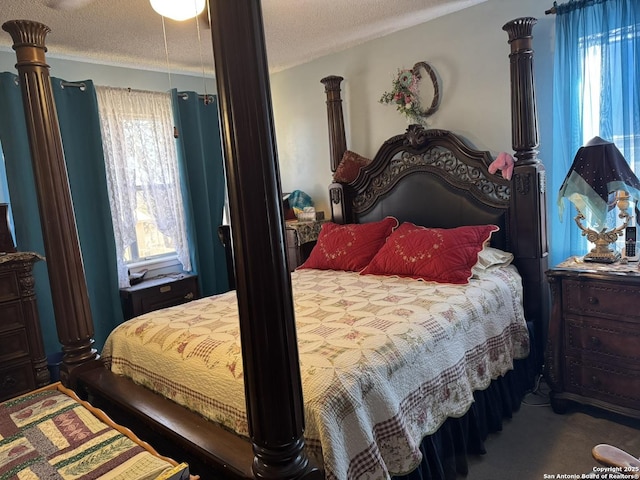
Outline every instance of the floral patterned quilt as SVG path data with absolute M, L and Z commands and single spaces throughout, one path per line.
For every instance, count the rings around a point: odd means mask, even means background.
M 81 403 L 73 393 L 61 387 L 52 387 L 3 402 L 0 406 L 0 480 L 33 480 L 37 479 L 78 480 L 130 480 L 189 479 L 189 466 L 174 463 L 151 452 L 126 434 L 96 416 L 88 406 Z
M 472 393 L 513 368 L 513 359 L 528 356 L 529 338 L 523 313 L 521 277 L 511 266 L 488 271 L 466 285 L 452 285 L 353 273 L 307 269 L 291 273 L 305 408 L 305 440 L 309 454 L 321 462 L 327 479 L 380 479 L 409 472 L 421 461 L 420 441 L 437 430 L 447 417 L 461 417 L 473 403 Z M 248 435 L 236 295 L 234 291 L 140 316 L 119 326 L 109 337 L 102 354 L 111 369 L 243 435 Z

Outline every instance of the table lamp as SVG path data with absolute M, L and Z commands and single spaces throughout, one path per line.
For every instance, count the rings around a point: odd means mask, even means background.
M 629 166 L 624 157 L 614 144 L 596 136 L 578 150 L 571 167 L 559 191 L 558 204 L 561 215 L 564 207 L 564 197 L 572 202 L 578 211 L 575 221 L 582 233 L 595 247 L 583 257 L 585 261 L 612 263 L 620 258 L 620 253 L 610 248 L 610 244 L 615 242 L 623 233 L 633 216 L 628 213 L 631 198 L 636 202 L 640 199 L 640 182 Z M 622 225 L 609 229 L 607 222 L 607 214 L 616 207 L 620 210 L 619 217 L 624 220 Z M 587 221 L 590 227 L 582 225 L 583 220 Z

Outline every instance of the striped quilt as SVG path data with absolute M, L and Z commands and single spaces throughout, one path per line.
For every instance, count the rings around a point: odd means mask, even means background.
M 291 273 L 305 411 L 305 442 L 310 455 L 323 465 L 327 479 L 382 479 L 413 470 L 421 460 L 420 441 L 437 430 L 447 417 L 463 415 L 473 403 L 472 391 L 486 388 L 492 380 L 513 369 L 513 359 L 526 357 L 530 345 L 522 307 L 522 280 L 512 266 L 486 272 L 466 285 L 452 285 L 353 273 L 306 269 Z M 143 315 L 119 326 L 107 340 L 102 356 L 115 373 L 121 374 L 245 436 L 248 436 L 237 303 L 234 291 Z
M 174 465 L 150 452 L 124 434 L 102 421 L 75 399 L 56 389 L 47 389 L 0 403 L 0 480 L 33 480 L 37 479 L 80 480 L 100 479 L 107 480 L 153 480 L 174 469 Z M 181 474 L 171 478 L 183 478 Z M 189 477 L 187 467 L 185 479 Z

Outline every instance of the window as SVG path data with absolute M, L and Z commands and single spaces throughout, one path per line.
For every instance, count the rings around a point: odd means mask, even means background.
M 121 286 L 128 286 L 128 268 L 134 263 L 175 255 L 186 271 L 191 271 L 175 141 L 173 134 L 171 96 L 165 93 L 133 91 L 108 87 L 96 87 L 105 156 L 106 171 L 118 258 L 118 267 Z
M 155 216 L 153 206 L 148 202 L 146 193 L 154 188 L 169 191 L 179 189 L 175 182 L 167 184 L 162 176 L 162 159 L 157 156 L 157 151 L 153 148 L 145 148 L 144 142 L 150 139 L 154 139 L 154 126 L 152 121 L 142 115 L 137 118 L 123 119 L 123 125 L 126 144 L 134 147 L 128 150 L 124 163 L 128 178 L 134 178 L 135 194 L 135 241 L 128 246 L 124 252 L 126 264 L 135 263 L 161 256 L 175 255 L 176 251 L 172 238 L 162 233 Z M 148 156 L 141 158 L 134 153 L 142 151 L 149 152 Z M 167 198 L 166 194 L 160 197 Z
M 636 24 L 622 28 L 617 28 L 604 34 L 590 35 L 581 39 L 581 48 L 584 52 L 582 84 L 580 88 L 583 113 L 582 118 L 583 144 L 596 136 L 611 139 L 629 162 L 632 170 L 636 171 L 636 147 L 640 149 L 640 130 L 634 129 L 638 122 L 634 117 L 638 112 L 632 107 L 627 109 L 626 104 L 633 104 L 633 99 L 638 97 L 636 84 L 624 76 L 619 68 L 607 68 L 611 58 L 617 59 L 627 65 L 635 65 L 633 43 L 637 42 L 639 33 Z M 612 110 L 617 115 L 611 115 Z
M 10 201 L 7 178 L 6 175 L 6 170 L 4 157 L 1 142 L 0 144 L 0 203 L 5 203 L 10 205 Z M 7 218 L 0 218 L 0 228 L 7 224 L 9 228 L 10 233 L 13 232 L 13 221 L 9 205 L 9 211 L 7 211 Z M 12 234 L 12 241 L 15 246 L 15 241 Z
M 638 165 L 640 150 L 640 84 L 638 65 L 640 49 L 640 12 L 637 7 L 637 0 L 609 0 L 605 1 L 574 1 L 558 4 L 556 8 L 553 95 L 553 154 L 550 160 L 550 191 L 558 191 L 579 148 L 595 136 L 613 141 L 636 173 L 640 172 Z M 550 246 L 550 264 L 559 263 L 570 256 L 583 253 L 588 246 L 586 237 L 573 225 L 569 209 L 564 209 L 562 200 L 558 199 L 558 211 L 549 216 L 552 239 Z

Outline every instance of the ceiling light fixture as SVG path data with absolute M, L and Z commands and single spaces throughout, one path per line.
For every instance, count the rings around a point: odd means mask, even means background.
M 150 0 L 150 4 L 155 11 L 164 17 L 170 18 L 174 20 L 181 21 L 198 16 L 204 9 L 206 0 L 192 0 L 188 1 L 182 0 Z

